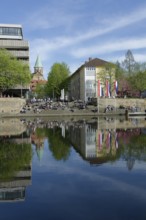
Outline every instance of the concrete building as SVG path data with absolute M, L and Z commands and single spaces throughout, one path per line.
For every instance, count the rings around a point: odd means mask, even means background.
M 24 201 L 25 199 L 26 191 L 27 187 L 31 185 L 32 181 L 31 178 L 32 174 L 31 165 L 27 165 L 23 167 L 22 167 L 20 171 L 17 171 L 15 175 L 11 178 L 13 179 L 2 181 L 1 179 L 0 184 L 0 202 L 13 202 Z
M 106 90 L 108 85 L 106 85 L 106 77 L 107 79 L 108 77 L 107 82 L 113 85 L 113 83 L 115 79 L 115 73 L 113 68 L 111 73 L 107 67 L 111 65 L 112 64 L 108 62 L 97 58 L 93 59 L 89 58 L 89 60 L 87 61 L 82 65 L 72 74 L 70 78 L 69 95 L 69 99 L 72 100 L 82 100 L 86 102 L 91 98 L 95 98 L 103 96 L 109 96 Z M 111 88 L 111 94 L 109 95 L 112 95 L 112 90 Z
M 22 26 L 17 24 L 0 24 L 0 48 L 2 48 L 6 49 L 12 53 L 18 60 L 21 60 L 29 64 L 29 46 L 28 41 L 24 40 L 23 37 L 23 33 Z
M 0 24 L 0 49 L 6 49 L 19 60 L 23 61 L 24 63 L 29 65 L 29 46 L 28 41 L 24 40 L 23 37 L 23 33 L 22 26 L 18 24 Z M 14 88 L 12 88 L 6 91 L 3 95 L 9 96 L 8 95 L 16 97 L 22 97 L 26 96 L 29 90 L 29 85 L 27 86 L 18 85 Z

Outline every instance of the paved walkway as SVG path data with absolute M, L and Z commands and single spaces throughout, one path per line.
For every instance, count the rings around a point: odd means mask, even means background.
M 14 114 L 13 113 L 9 114 L 4 114 L 0 116 L 2 117 L 55 117 L 53 116 L 60 117 L 64 117 L 81 116 L 79 117 L 86 116 L 93 116 L 91 117 L 102 116 L 121 115 L 125 115 L 125 112 L 123 111 L 110 111 L 105 113 L 103 112 L 96 113 L 98 112 L 93 110 L 96 108 L 92 108 L 94 109 L 82 109 L 84 110 L 75 109 L 74 111 L 68 110 L 70 109 L 64 110 L 60 109 L 56 110 L 43 110 L 39 112 L 34 113 L 33 111 L 27 111 L 26 113 L 22 113 Z

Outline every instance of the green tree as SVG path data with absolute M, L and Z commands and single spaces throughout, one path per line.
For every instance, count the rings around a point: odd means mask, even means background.
M 44 98 L 46 95 L 46 85 L 44 84 L 38 83 L 35 90 L 35 94 L 37 95 L 37 98 Z
M 57 160 L 62 160 L 66 161 L 69 157 L 70 155 L 70 143 L 67 138 L 63 138 L 61 133 L 61 129 L 56 127 L 52 129 L 48 129 L 47 133 L 48 137 L 49 144 L 49 148 L 52 153 L 53 157 Z
M 140 72 L 138 72 L 132 76 L 130 76 L 128 77 L 128 81 L 133 89 L 134 90 L 138 90 L 140 93 L 140 95 L 142 91 L 146 90 L 146 71 L 142 72 L 141 70 Z
M 106 81 L 107 79 L 110 85 L 110 93 L 111 95 L 113 88 L 114 90 L 114 84 L 116 77 L 115 79 L 115 75 L 116 65 L 112 63 L 107 63 L 98 74 L 98 76 L 101 81 L 104 85 L 105 87 L 106 83 Z
M 29 144 L 23 143 L 23 145 L 21 144 L 13 143 L 9 141 L 7 141 L 3 139 L 2 141 L 1 139 L 0 152 L 0 180 L 8 180 L 14 177 L 18 171 L 23 170 L 21 169 L 27 165 L 31 165 L 30 164 L 32 157 L 32 153 L 31 144 Z
M 13 88 L 17 85 L 22 84 L 20 85 L 25 85 L 29 83 L 30 81 L 31 75 L 30 70 L 28 65 L 18 60 L 10 53 L 6 50 L 4 49 L 0 49 L 0 94 L 1 94 L 6 90 L 12 88 Z
M 48 95 L 49 95 L 54 98 L 55 97 L 59 97 L 61 92 L 61 89 L 63 89 L 67 90 L 67 78 L 69 77 L 70 73 L 69 66 L 68 68 L 67 64 L 63 63 L 55 63 L 51 68 L 51 69 L 48 75 L 48 81 L 46 87 L 46 88 Z
M 123 78 L 124 74 L 124 70 L 123 70 L 119 61 L 117 61 L 115 65 L 115 77 L 117 81 L 121 80 Z

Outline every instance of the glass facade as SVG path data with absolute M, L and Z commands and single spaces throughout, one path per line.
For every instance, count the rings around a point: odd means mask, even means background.
M 9 201 L 12 200 L 10 201 L 23 199 L 25 198 L 25 190 L 23 187 L 22 189 L 18 189 L 7 191 L 0 192 L 0 201 L 7 201 L 7 200 Z
M 0 35 L 4 35 L 15 36 L 22 36 L 22 28 L 16 27 L 0 27 Z
M 96 73 L 96 68 L 94 67 L 87 67 L 85 70 L 85 100 L 87 101 L 92 98 L 96 97 L 96 87 L 95 85 L 96 81 L 95 83 Z
M 90 98 L 95 97 L 95 91 L 96 93 L 95 88 L 95 80 L 86 80 L 86 97 Z

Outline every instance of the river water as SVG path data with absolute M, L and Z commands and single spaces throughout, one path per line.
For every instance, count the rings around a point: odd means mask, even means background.
M 18 219 L 25 220 L 39 219 L 44 220 L 77 220 L 82 219 L 87 220 L 98 219 L 105 220 L 109 219 L 116 220 L 141 220 L 146 219 L 146 214 L 145 210 L 146 202 L 146 123 L 145 118 L 139 119 L 132 119 L 126 120 L 122 118 L 103 118 L 73 119 L 49 119 L 45 118 L 25 119 L 0 119 L 0 220 Z

